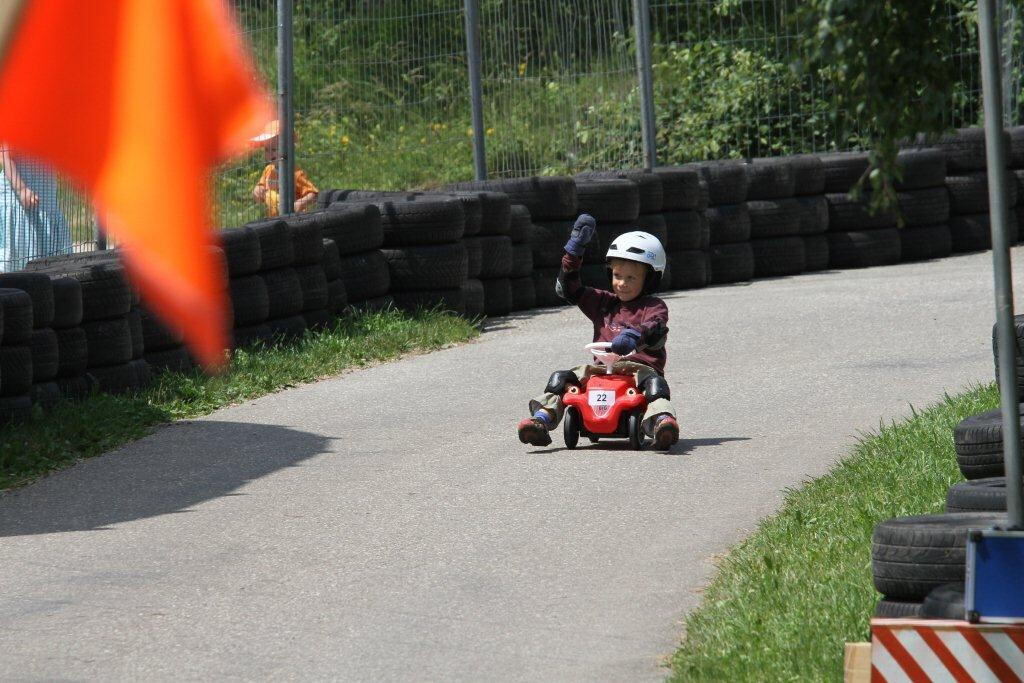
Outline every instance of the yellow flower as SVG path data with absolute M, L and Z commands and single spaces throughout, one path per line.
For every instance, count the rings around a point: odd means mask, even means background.
M 468 137 L 472 137 L 473 135 L 473 129 L 472 127 L 468 127 L 466 133 Z
M 345 135 L 342 135 L 340 139 L 340 140 L 342 144 L 348 146 L 346 145 L 350 144 L 350 140 L 349 136 Z
M 426 144 L 428 138 L 424 137 L 420 139 L 420 144 Z
M 527 66 L 526 62 L 521 62 L 518 66 L 518 74 L 521 78 L 525 74 Z
M 494 134 L 494 130 L 496 130 L 492 127 L 486 129 L 485 133 L 489 136 Z

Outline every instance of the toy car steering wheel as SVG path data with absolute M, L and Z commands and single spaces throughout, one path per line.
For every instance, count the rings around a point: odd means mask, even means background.
M 584 346 L 585 350 L 591 352 L 598 362 L 606 367 L 606 374 L 612 374 L 612 368 L 617 361 L 629 355 L 623 356 L 610 351 L 611 342 L 594 342 Z

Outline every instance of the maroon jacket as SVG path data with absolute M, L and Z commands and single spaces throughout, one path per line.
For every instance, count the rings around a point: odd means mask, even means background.
M 593 342 L 611 342 L 625 327 L 641 333 L 638 349 L 628 360 L 649 365 L 663 375 L 667 358 L 665 343 L 668 331 L 668 309 L 664 301 L 654 296 L 646 295 L 624 303 L 613 292 L 582 286 L 579 273 L 581 259 L 566 253 L 563 257 L 555 291 L 565 300 L 576 305 L 592 321 L 594 329 Z

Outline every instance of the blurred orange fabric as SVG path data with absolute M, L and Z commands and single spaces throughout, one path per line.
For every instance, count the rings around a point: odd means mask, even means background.
M 212 168 L 229 156 L 246 150 L 248 140 L 272 117 L 268 98 L 259 85 L 226 0 L 27 0 L 0 64 L 0 139 L 19 152 L 55 167 L 88 193 L 109 232 L 123 244 L 131 277 L 149 306 L 182 334 L 192 350 L 208 369 L 223 365 L 227 343 L 226 283 L 207 245 L 212 245 L 210 185 Z

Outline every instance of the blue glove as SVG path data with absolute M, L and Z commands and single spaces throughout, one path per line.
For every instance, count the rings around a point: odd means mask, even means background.
M 582 256 L 585 250 L 586 246 L 592 238 L 596 229 L 596 221 L 590 214 L 581 214 L 575 221 L 570 237 L 564 248 L 566 252 L 578 257 Z
M 638 344 L 641 336 L 640 332 L 630 329 L 624 329 L 611 341 L 610 351 L 621 356 L 626 355 L 636 350 Z

